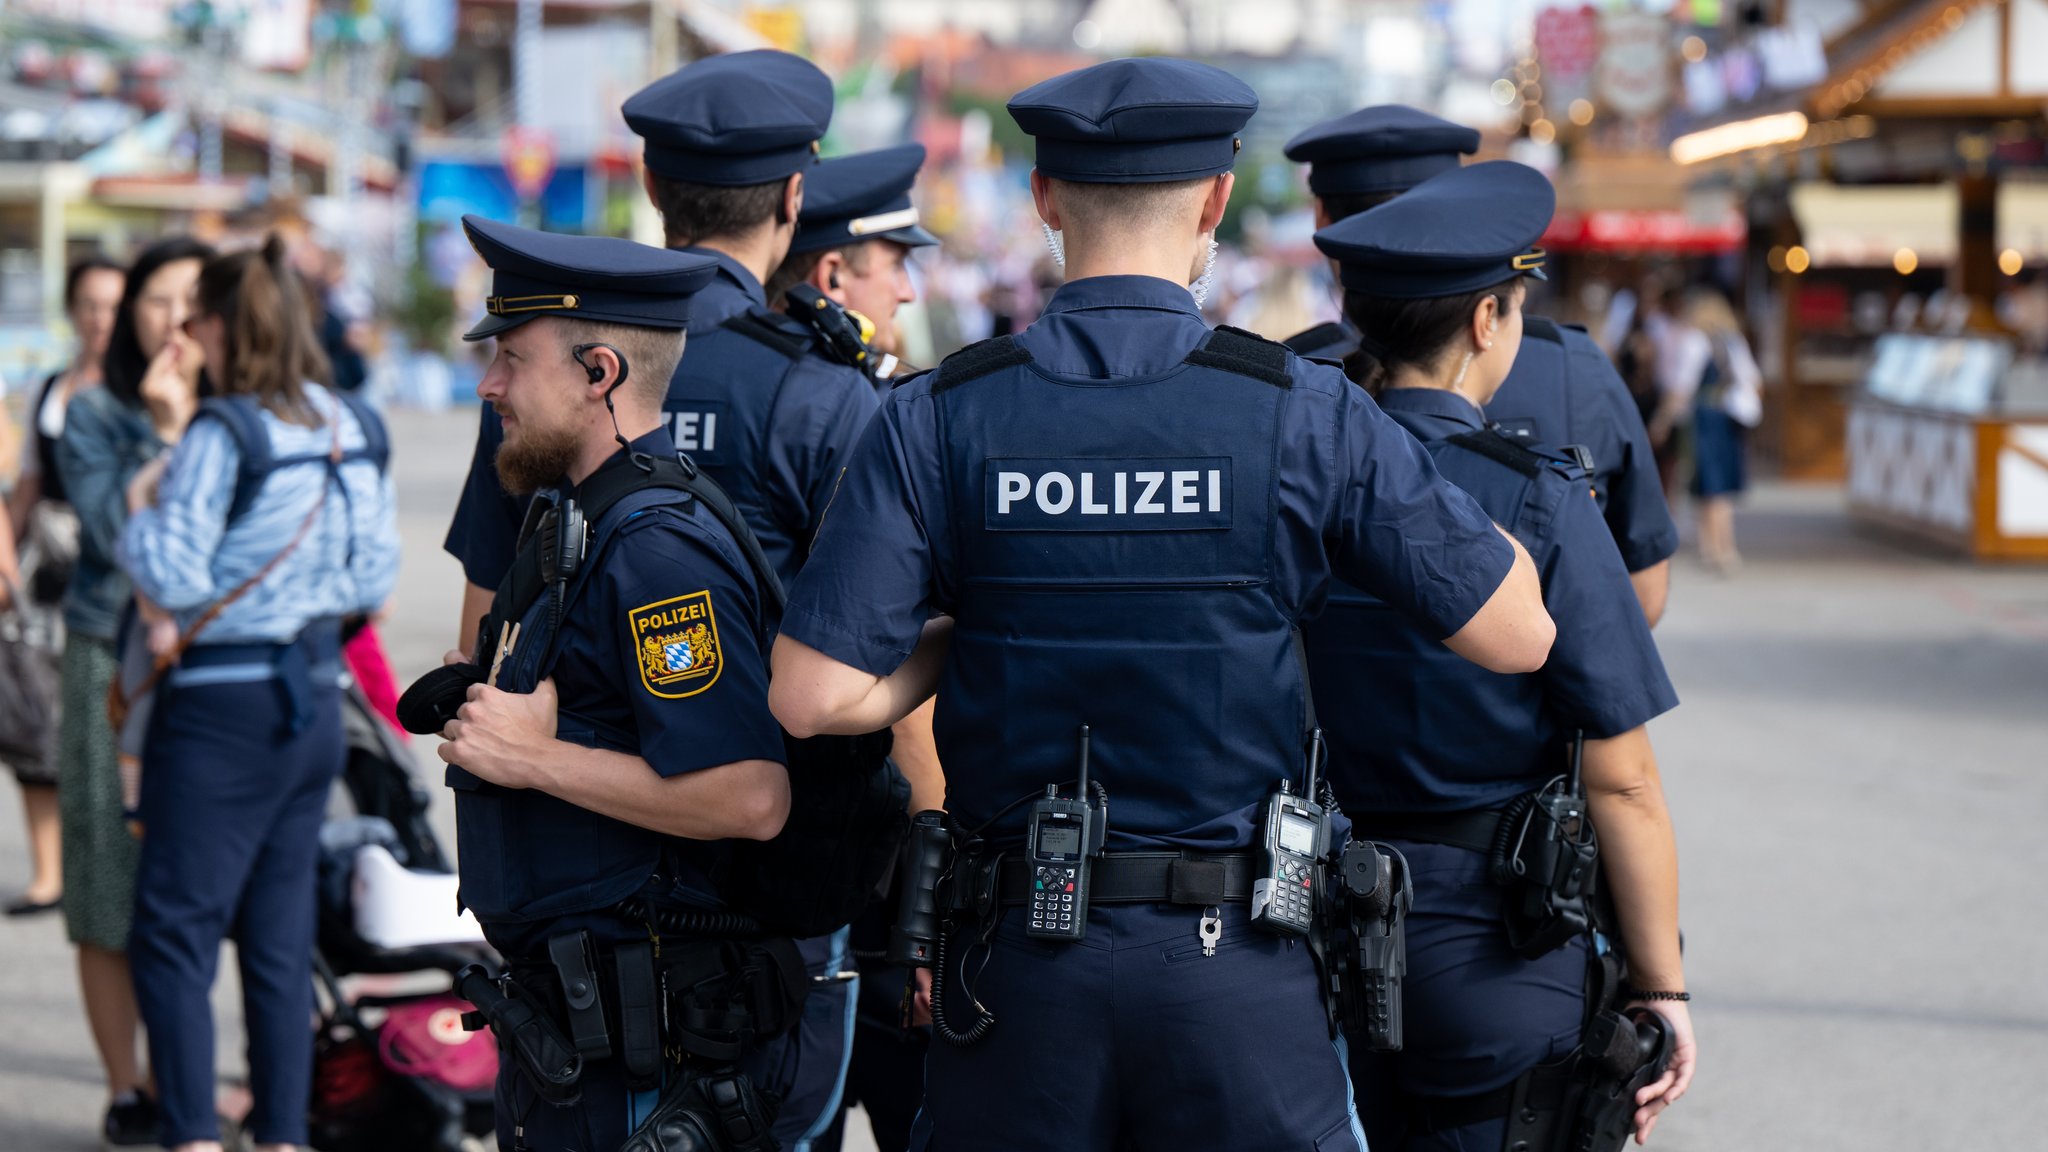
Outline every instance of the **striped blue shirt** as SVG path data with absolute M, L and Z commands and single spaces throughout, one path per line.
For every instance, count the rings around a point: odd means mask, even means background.
M 325 463 L 298 464 L 273 470 L 243 515 L 227 525 L 241 454 L 229 430 L 217 419 L 196 419 L 172 454 L 155 504 L 129 518 L 118 544 L 117 559 L 130 574 L 138 592 L 175 615 L 181 628 L 272 560 L 293 539 L 326 488 L 328 497 L 311 529 L 277 568 L 230 606 L 200 634 L 197 644 L 288 642 L 312 621 L 377 610 L 395 586 L 399 557 L 393 484 L 371 459 L 356 459 L 341 465 L 337 485 Z M 266 410 L 261 415 L 275 459 L 329 452 L 334 432 L 330 422 L 313 429 L 289 423 Z M 343 451 L 361 449 L 367 441 L 357 418 L 324 388 L 308 385 L 309 398 L 329 422 L 340 419 Z

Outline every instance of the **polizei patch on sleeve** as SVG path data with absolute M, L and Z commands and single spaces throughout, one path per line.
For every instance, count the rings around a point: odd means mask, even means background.
M 629 624 L 638 656 L 644 686 L 653 695 L 674 699 L 696 695 L 712 687 L 722 670 L 722 654 L 710 592 L 704 590 L 637 608 L 629 612 Z
M 1109 532 L 1219 530 L 1231 527 L 1233 502 L 1230 457 L 1103 459 L 1014 458 L 989 458 L 985 474 L 985 526 L 988 530 Z

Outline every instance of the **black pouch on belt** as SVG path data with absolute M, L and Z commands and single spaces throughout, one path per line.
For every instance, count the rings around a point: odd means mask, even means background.
M 508 978 L 492 978 L 481 965 L 471 964 L 457 974 L 455 989 L 458 995 L 476 1007 L 477 1012 L 464 1015 L 464 1025 L 474 1032 L 487 1023 L 500 1042 L 501 1050 L 509 1053 L 543 1099 L 555 1105 L 568 1105 L 580 1099 L 579 1082 L 584 1060 L 555 1026 L 542 1003 L 534 995 Z
M 614 950 L 614 962 L 619 1036 L 618 1047 L 625 1083 L 633 1091 L 647 1091 L 660 1085 L 662 1066 L 661 1021 L 663 1014 L 652 943 L 647 940 L 618 945 Z

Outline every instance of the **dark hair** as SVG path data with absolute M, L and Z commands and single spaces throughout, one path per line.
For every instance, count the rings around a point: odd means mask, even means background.
M 787 290 L 808 279 L 826 254 L 834 249 L 827 248 L 798 253 L 791 253 L 771 275 L 764 289 L 768 305 L 772 308 L 779 307 Z
M 651 180 L 653 202 L 662 217 L 666 241 L 672 247 L 692 245 L 707 239 L 743 235 L 772 220 L 781 221 L 784 191 L 788 177 L 761 184 L 730 187 L 687 182 L 654 175 Z
M 68 268 L 63 291 L 63 306 L 68 311 L 75 305 L 78 292 L 83 280 L 91 273 L 97 271 L 107 271 L 125 276 L 125 269 L 117 262 L 101 254 L 92 254 L 75 262 Z
M 316 334 L 298 275 L 290 268 L 282 238 L 273 231 L 260 248 L 209 258 L 199 276 L 197 314 L 221 317 L 225 328 L 226 363 L 220 366 L 216 385 L 222 393 L 254 395 L 262 405 L 283 419 L 311 427 L 321 425 L 320 413 L 308 401 L 305 386 L 309 381 L 325 385 L 331 382 L 330 365 Z
M 142 292 L 152 277 L 167 265 L 188 260 L 204 261 L 214 255 L 212 247 L 190 236 L 177 236 L 162 240 L 144 250 L 127 270 L 127 277 L 102 364 L 102 383 L 114 397 L 133 409 L 142 405 L 139 386 L 148 366 L 148 357 L 143 354 L 135 329 L 134 312 Z
M 1333 223 L 1376 207 L 1395 199 L 1405 190 L 1396 190 L 1346 195 L 1327 195 L 1319 197 L 1327 219 Z
M 1362 335 L 1361 346 L 1343 360 L 1345 374 L 1377 398 L 1385 389 L 1398 369 L 1405 367 L 1430 369 L 1466 326 L 1481 303 L 1490 296 L 1505 313 L 1520 275 L 1493 286 L 1454 296 L 1417 299 L 1399 299 L 1373 295 L 1357 290 L 1346 290 L 1343 305 L 1345 315 Z

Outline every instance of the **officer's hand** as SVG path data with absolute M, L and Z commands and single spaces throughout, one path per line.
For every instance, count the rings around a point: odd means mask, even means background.
M 913 973 L 915 988 L 911 1001 L 909 1024 L 918 1027 L 932 1025 L 931 1004 L 932 970 L 926 968 L 914 968 Z
M 526 694 L 511 693 L 479 683 L 468 688 L 467 699 L 441 733 L 446 742 L 437 749 L 439 757 L 488 782 L 509 788 L 533 788 L 539 781 L 540 762 L 556 733 L 558 695 L 550 678 Z
M 1696 1056 L 1696 1044 L 1687 1004 L 1679 1001 L 1637 1001 L 1632 1007 L 1644 1007 L 1661 1015 L 1671 1030 L 1674 1041 L 1673 1059 L 1664 1076 L 1639 1091 L 1636 1097 L 1638 1108 L 1634 1118 L 1637 1145 L 1646 1144 L 1661 1112 L 1679 1100 L 1686 1092 L 1694 1075 Z

